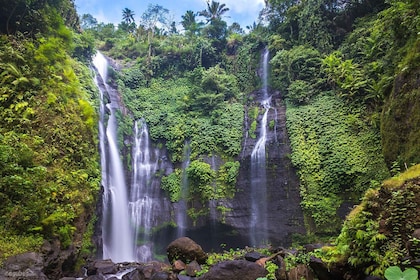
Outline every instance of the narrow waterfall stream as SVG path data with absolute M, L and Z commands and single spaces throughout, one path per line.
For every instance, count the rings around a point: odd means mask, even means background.
M 268 71 L 269 53 L 268 49 L 265 49 L 262 60 L 262 79 L 263 85 L 262 90 L 263 98 L 261 102 L 261 105 L 265 110 L 261 120 L 258 140 L 251 154 L 251 206 L 250 229 L 250 245 L 255 246 L 263 244 L 268 242 L 268 236 L 266 231 L 267 225 L 267 190 L 266 159 L 266 146 L 268 126 L 268 114 L 271 107 L 271 98 L 268 94 Z
M 132 149 L 132 180 L 129 207 L 131 219 L 134 225 L 134 233 L 132 238 L 135 245 L 139 239 L 142 244 L 136 248 L 136 259 L 142 262 L 146 262 L 152 260 L 153 255 L 152 250 L 151 232 L 153 226 L 154 216 L 160 212 L 158 208 L 162 206 L 158 200 L 158 196 L 155 192 L 159 192 L 159 186 L 153 186 L 153 178 L 158 167 L 159 151 L 151 146 L 147 124 L 142 120 L 134 122 L 134 138 L 135 142 Z
M 99 73 L 99 77 L 96 78 L 101 98 L 99 132 L 101 153 L 102 184 L 104 189 L 103 200 L 103 222 L 102 226 L 103 240 L 103 259 L 110 259 L 115 262 L 135 261 L 133 236 L 129 221 L 127 188 L 123 166 L 118 148 L 117 129 L 117 120 L 115 114 L 119 107 L 118 100 L 113 94 L 107 85 L 107 72 L 108 64 L 106 59 L 99 51 L 94 58 L 93 63 Z M 109 96 L 110 102 L 105 106 L 105 94 Z M 110 112 L 106 126 L 105 122 L 107 111 Z
M 177 203 L 176 210 L 177 237 L 181 237 L 185 236 L 187 228 L 187 206 L 186 199 L 188 194 L 189 188 L 188 176 L 186 170 L 190 164 L 191 148 L 189 141 L 185 141 L 184 148 L 184 153 L 182 166 L 181 189 L 181 200 Z

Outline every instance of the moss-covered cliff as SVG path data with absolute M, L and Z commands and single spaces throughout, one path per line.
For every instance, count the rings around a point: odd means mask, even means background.
M 408 267 L 417 265 L 420 257 L 420 238 L 419 234 L 420 224 L 420 180 L 420 165 L 415 165 L 405 172 L 383 182 L 381 187 L 367 191 L 360 205 L 353 209 L 346 219 L 340 235 L 337 240 L 335 246 L 324 247 L 322 251 L 323 257 L 332 267 L 348 267 L 347 271 L 354 273 L 362 272 L 367 275 L 383 276 L 385 269 L 394 265 Z
M 96 91 L 91 72 L 86 65 L 81 62 L 86 60 L 93 50 L 92 45 L 72 28 L 77 26 L 77 17 L 69 19 L 65 16 L 76 15 L 72 1 L 43 2 L 36 5 L 30 1 L 18 1 L 2 6 L 1 13 L 9 10 L 7 27 L 0 24 L 0 204 L 0 260 L 11 255 L 32 250 L 38 251 L 45 240 L 51 242 L 56 250 L 73 248 L 65 254 L 72 255 L 73 263 L 80 252 L 88 223 L 94 211 L 96 197 L 99 189 L 99 170 L 97 146 L 97 119 L 93 103 Z M 17 13 L 25 8 L 29 13 Z

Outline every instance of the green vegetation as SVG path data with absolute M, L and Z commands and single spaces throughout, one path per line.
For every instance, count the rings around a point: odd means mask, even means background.
M 381 187 L 367 191 L 361 203 L 350 213 L 345 222 L 340 234 L 333 247 L 324 247 L 321 256 L 330 264 L 348 262 L 351 266 L 363 271 L 368 275 L 383 276 L 388 267 L 398 265 L 409 267 L 412 261 L 419 258 L 418 241 L 412 234 L 420 225 L 420 221 L 418 216 L 419 208 L 420 188 L 418 182 L 420 175 L 420 166 L 416 165 L 395 178 L 385 181 Z
M 78 19 L 71 1 L 57 1 L 52 4 L 42 3 L 35 4 L 30 1 L 17 1 L 1 7 L 2 18 L 7 18 L 6 26 L 0 26 L 0 169 L 0 225 L 1 223 L 0 259 L 21 252 L 32 250 L 38 250 L 43 240 L 59 240 L 62 248 L 68 248 L 75 240 L 75 231 L 85 231 L 83 219 L 93 211 L 99 186 L 99 175 L 98 156 L 96 144 L 96 114 L 91 101 L 96 94 L 90 71 L 82 62 L 90 56 L 94 43 L 70 28 L 77 28 Z
M 268 45 L 272 57 L 270 85 L 281 92 L 287 104 L 287 126 L 292 148 L 291 159 L 301 181 L 300 190 L 309 238 L 330 237 L 340 232 L 339 210 L 344 201 L 358 202 L 364 192 L 362 203 L 349 215 L 334 246 L 324 248 L 320 254 L 330 264 L 344 261 L 368 274 L 403 278 L 412 273 L 387 267 L 410 265 L 410 261 L 419 258 L 418 239 L 412 236 L 413 230 L 420 227 L 418 219 L 418 164 L 420 160 L 420 94 L 418 81 L 420 61 L 420 5 L 418 0 L 329 1 L 319 0 L 269 0 L 261 15 L 268 23 L 247 26 L 248 34 L 236 22 L 229 26 L 223 18 L 230 10 L 224 3 L 210 1 L 202 12 L 187 11 L 182 17 L 183 33 L 170 19 L 168 10 L 158 5 L 149 5 L 139 23 L 135 21 L 135 11 L 125 7 L 120 25 L 100 23 L 90 15 L 81 15 L 80 24 L 72 2 L 68 0 L 46 1 L 19 0 L 3 4 L 0 13 L 0 79 L 0 260 L 10 255 L 38 248 L 43 240 L 59 240 L 63 250 L 76 242 L 80 258 L 86 258 L 93 245 L 88 241 L 93 233 L 92 213 L 99 187 L 96 117 L 97 92 L 88 67 L 95 45 L 115 61 L 119 71 L 110 71 L 110 79 L 118 88 L 127 111 L 117 114 L 120 125 L 119 137 L 121 149 L 127 150 L 134 120 L 145 119 L 155 144 L 166 148 L 175 167 L 174 172 L 162 178 L 162 187 L 174 202 L 186 198 L 189 208 L 188 213 L 194 219 L 208 214 L 207 201 L 233 198 L 235 194 L 246 104 L 250 127 L 248 136 L 255 139 L 259 109 L 247 94 L 260 86 L 257 70 L 261 50 Z M 186 142 L 191 148 L 190 165 L 182 171 Z M 399 176 L 388 180 L 379 188 L 380 182 L 389 176 L 390 172 L 409 169 Z M 220 159 L 218 170 L 213 170 L 209 162 L 212 155 Z M 188 192 L 183 193 L 182 176 L 188 179 Z M 217 207 L 223 215 L 231 209 Z M 223 257 L 209 257 L 210 262 Z M 269 122 L 270 130 L 276 123 Z
M 383 159 L 379 156 L 381 152 L 379 134 L 360 119 L 364 107 L 349 106 L 336 96 L 327 93 L 316 98 L 310 104 L 303 106 L 289 106 L 287 113 L 288 126 L 293 152 L 291 156 L 292 163 L 298 168 L 298 172 L 301 182 L 301 193 L 303 209 L 311 219 L 309 222 L 310 230 L 331 233 L 339 229 L 340 225 L 336 212 L 343 198 L 352 196 L 359 197 L 370 187 L 371 181 L 381 181 L 389 175 Z
M 334 1 L 296 1 L 270 0 L 264 14 L 269 20 L 269 48 L 275 52 L 271 61 L 273 85 L 281 90 L 287 102 L 287 125 L 293 150 L 291 157 L 301 181 L 302 204 L 309 232 L 331 235 L 340 228 L 337 212 L 344 199 L 356 202 L 363 192 L 389 176 L 386 164 L 390 167 L 394 162 L 401 168 L 410 166 L 419 162 L 419 118 L 418 87 L 419 47 L 419 8 L 418 1 L 354 1 L 341 5 Z M 396 18 L 404 19 L 401 25 Z
M 418 278 L 418 272 L 417 270 L 413 268 L 409 268 L 403 271 L 397 266 L 392 266 L 388 268 L 387 268 L 384 275 L 387 280 L 417 280 Z

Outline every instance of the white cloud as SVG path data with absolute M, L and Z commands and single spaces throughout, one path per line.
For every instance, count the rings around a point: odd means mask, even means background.
M 231 11 L 237 13 L 254 14 L 258 14 L 258 12 L 264 8 L 264 0 L 221 0 L 220 3 L 224 3 L 230 10 Z

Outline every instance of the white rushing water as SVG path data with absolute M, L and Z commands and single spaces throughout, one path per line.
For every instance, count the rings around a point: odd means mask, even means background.
M 117 134 L 117 120 L 115 114 L 119 104 L 114 101 L 119 98 L 110 96 L 111 103 L 106 104 L 109 114 L 107 125 L 105 125 L 105 114 L 104 93 L 113 94 L 108 89 L 106 82 L 108 64 L 106 59 L 99 51 L 93 59 L 93 63 L 101 77 L 97 77 L 97 82 L 101 97 L 99 130 L 102 176 L 102 184 L 104 189 L 103 202 L 103 223 L 102 227 L 103 241 L 103 259 L 110 259 L 114 262 L 134 261 L 134 243 L 132 238 L 133 234 L 129 224 L 128 199 L 126 181 L 118 147 Z M 100 79 L 104 82 L 101 87 Z
M 159 214 L 161 205 L 158 194 L 160 188 L 153 186 L 153 178 L 158 167 L 159 151 L 151 146 L 148 128 L 144 120 L 134 122 L 134 130 L 135 142 L 132 149 L 132 157 L 133 171 L 130 199 L 129 205 L 131 220 L 134 226 L 133 242 L 137 243 L 138 239 L 142 244 L 136 248 L 136 257 L 139 261 L 144 262 L 152 260 L 152 249 L 151 234 L 154 218 L 154 214 Z
M 187 227 L 187 209 L 186 198 L 188 194 L 189 190 L 189 185 L 188 178 L 186 170 L 190 165 L 190 161 L 191 149 L 189 141 L 185 141 L 184 147 L 184 151 L 182 167 L 181 182 L 181 199 L 177 204 L 175 208 L 176 213 L 175 213 L 177 228 L 177 237 L 181 237 L 185 236 L 186 231 Z
M 268 94 L 268 71 L 269 53 L 268 49 L 265 49 L 262 59 L 262 78 L 263 85 L 262 89 L 263 97 L 261 105 L 265 110 L 261 120 L 258 140 L 251 154 L 251 210 L 250 233 L 250 241 L 252 246 L 257 246 L 268 242 L 268 238 L 266 230 L 267 226 L 267 191 L 266 158 L 266 146 L 268 126 L 268 114 L 271 107 L 271 98 Z

